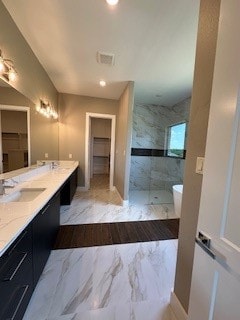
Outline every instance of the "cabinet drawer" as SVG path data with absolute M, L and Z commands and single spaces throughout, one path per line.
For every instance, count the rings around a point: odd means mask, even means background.
M 2 320 L 21 320 L 23 317 L 27 305 L 32 293 L 32 287 L 28 285 L 23 285 L 21 286 L 16 286 L 12 291 L 12 293 L 8 300 L 7 300 L 2 308 L 1 307 L 2 312 L 0 316 Z
M 23 315 L 33 290 L 32 255 L 32 230 L 30 225 L 29 227 L 25 229 L 0 259 L 0 319 L 15 319 L 13 320 L 22 319 Z
M 0 259 L 0 285 L 2 281 L 7 281 L 7 279 L 12 280 L 16 275 L 19 269 L 20 270 L 21 270 L 21 266 L 24 262 L 25 260 L 29 260 L 29 256 L 31 256 L 32 248 L 32 235 L 31 228 L 26 228 L 20 235 L 17 239 L 4 254 Z

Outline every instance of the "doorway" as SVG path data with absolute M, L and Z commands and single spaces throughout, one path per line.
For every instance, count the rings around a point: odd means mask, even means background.
M 113 182 L 114 166 L 115 139 L 116 115 L 92 113 L 86 113 L 86 129 L 85 152 L 85 188 L 87 191 L 90 187 L 90 179 L 95 175 L 102 175 L 102 177 L 108 178 L 108 184 L 110 190 L 114 190 Z
M 1 173 L 3 173 L 29 166 L 30 164 L 30 113 L 28 107 L 20 107 L 16 106 L 0 105 L 0 132 L 1 136 L 0 143 L 0 169 Z

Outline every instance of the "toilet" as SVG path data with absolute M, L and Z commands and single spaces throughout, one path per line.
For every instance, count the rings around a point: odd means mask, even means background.
M 172 187 L 173 191 L 173 195 L 174 207 L 175 213 L 180 219 L 181 213 L 182 196 L 183 189 L 183 185 L 175 185 Z

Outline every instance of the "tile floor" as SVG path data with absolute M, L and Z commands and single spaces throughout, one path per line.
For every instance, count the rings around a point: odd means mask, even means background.
M 129 192 L 129 200 L 130 204 L 135 204 L 150 205 L 169 204 L 173 204 L 173 194 L 166 190 L 150 190 L 146 191 L 140 190 L 133 190 Z
M 42 275 L 34 292 L 23 320 L 159 320 L 173 320 L 169 307 L 170 293 L 173 286 L 175 271 L 177 247 L 177 240 L 165 240 L 148 242 L 84 248 L 59 250 L 52 251 Z M 71 206 L 62 209 L 62 223 L 69 224 L 73 222 L 80 223 L 97 222 L 101 219 L 109 219 L 119 215 L 125 219 L 129 215 L 134 215 L 133 210 L 121 212 L 121 208 L 117 201 L 117 195 L 101 188 L 96 186 L 92 187 L 88 193 L 78 192 L 75 197 Z M 144 215 L 147 211 L 143 210 L 141 214 L 135 214 L 135 218 L 145 219 Z M 96 215 L 101 212 L 100 217 Z
M 116 191 L 110 191 L 108 188 L 108 176 L 98 175 L 91 180 L 91 187 L 89 191 L 85 192 L 77 191 L 72 203 L 71 206 L 65 206 L 61 207 L 61 225 L 70 224 L 99 223 L 106 222 L 112 222 L 135 221 L 177 218 L 174 211 L 173 203 L 147 205 L 141 202 L 141 197 L 137 200 L 127 206 L 122 206 L 120 197 Z M 169 201 L 169 194 L 166 199 Z M 136 194 L 134 199 L 136 200 Z

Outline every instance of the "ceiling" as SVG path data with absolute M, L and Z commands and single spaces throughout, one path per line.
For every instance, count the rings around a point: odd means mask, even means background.
M 119 99 L 128 81 L 135 81 L 135 101 L 143 103 L 149 103 L 170 106 L 190 96 L 192 87 L 199 4 L 199 0 L 119 0 L 119 4 L 113 8 L 106 4 L 105 0 L 2 0 L 23 35 L 59 92 L 113 99 Z M 115 54 L 115 62 L 114 66 L 99 64 L 96 59 L 97 50 Z M 107 83 L 105 88 L 100 87 L 99 82 L 103 78 Z

